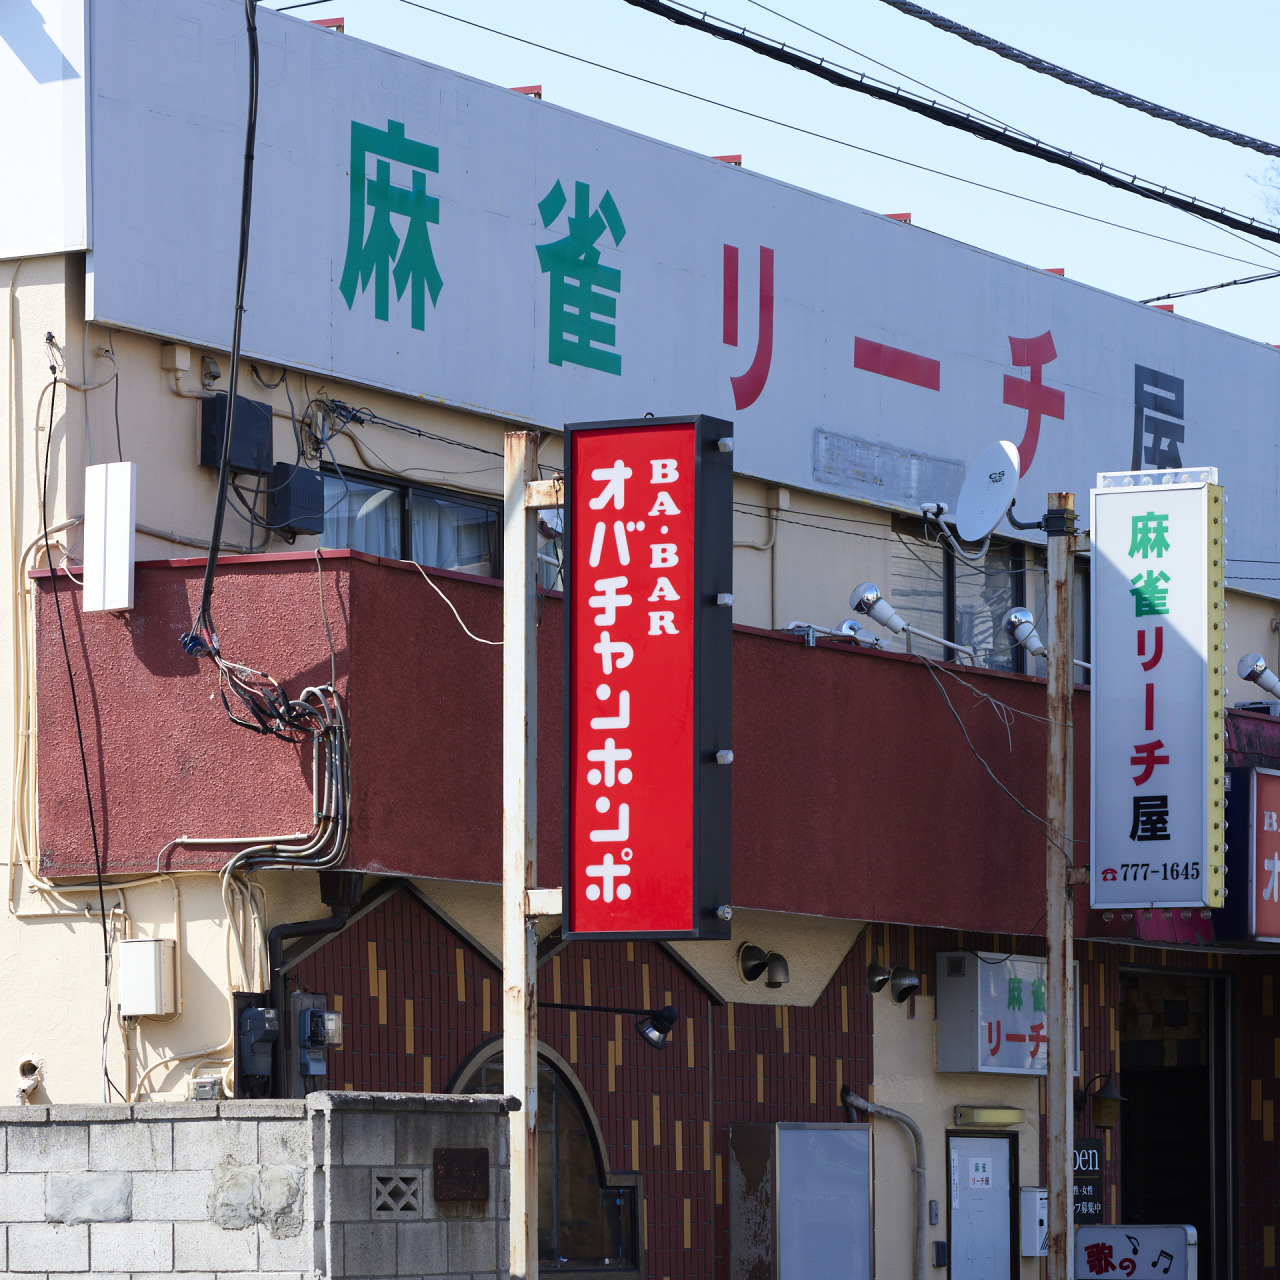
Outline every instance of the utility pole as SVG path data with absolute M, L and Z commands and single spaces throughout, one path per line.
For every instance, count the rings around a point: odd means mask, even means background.
M 520 1110 L 510 1114 L 509 1280 L 536 1280 L 538 1273 L 538 1222 L 536 917 L 561 914 L 560 890 L 537 890 L 536 789 L 537 744 L 536 591 L 537 509 L 558 506 L 563 496 L 561 480 L 538 481 L 538 434 L 515 430 L 504 435 L 503 738 L 503 1046 L 504 1092 L 520 1102 Z
M 1074 987 L 1072 886 L 1075 879 L 1072 868 L 1074 631 L 1073 624 L 1074 560 L 1077 548 L 1074 494 L 1049 493 L 1046 516 L 1048 585 L 1047 668 L 1047 839 L 1046 843 L 1047 1045 L 1048 1239 L 1047 1280 L 1071 1280 L 1071 1228 L 1073 1213 L 1073 1125 Z

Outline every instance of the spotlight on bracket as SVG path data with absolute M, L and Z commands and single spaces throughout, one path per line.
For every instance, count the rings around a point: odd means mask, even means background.
M 879 637 L 873 635 L 856 620 L 851 618 L 843 621 L 838 630 L 840 635 L 852 638 L 856 644 L 867 647 L 883 648 L 883 643 Z
M 898 634 L 905 629 L 906 624 L 882 595 L 877 585 L 872 582 L 863 582 L 851 593 L 850 603 L 855 612 L 865 614 L 873 621 L 889 630 L 893 634 Z
M 767 952 L 756 944 L 743 943 L 738 950 L 737 965 L 742 982 L 750 983 L 758 980 L 761 976 L 765 976 L 765 985 L 773 990 L 789 983 L 789 966 L 784 956 L 777 952 Z
M 1241 658 L 1237 666 L 1238 677 L 1243 680 L 1256 683 L 1263 692 L 1275 696 L 1280 688 L 1280 676 L 1270 670 L 1261 654 L 1257 653 L 1250 653 Z
M 1041 657 L 1047 653 L 1047 648 L 1036 630 L 1034 616 L 1030 609 L 1023 607 L 1011 608 L 1005 615 L 1002 627 L 1015 643 L 1023 646 L 1032 657 Z
M 874 995 L 880 991 L 890 979 L 890 970 L 881 964 L 873 963 L 866 968 L 866 988 L 869 995 Z
M 768 969 L 769 958 L 764 949 L 756 945 L 744 942 L 740 947 L 737 954 L 738 971 L 743 982 L 750 983 L 759 979 Z
M 679 1021 L 679 1010 L 673 1006 L 666 1006 L 660 1010 L 647 1014 L 636 1022 L 636 1029 L 640 1036 L 654 1048 L 660 1049 L 666 1046 L 668 1037 Z
M 904 964 L 895 964 L 890 973 L 889 986 L 892 999 L 897 1004 L 901 1004 L 918 992 L 921 982 L 919 974 Z

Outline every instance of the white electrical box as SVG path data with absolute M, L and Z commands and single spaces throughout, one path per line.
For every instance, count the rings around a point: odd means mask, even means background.
M 175 942 L 170 939 L 132 939 L 118 943 L 119 962 L 118 983 L 121 1015 L 127 1017 L 165 1016 L 176 1012 L 175 969 Z
M 131 461 L 89 466 L 85 472 L 85 497 L 83 539 L 83 586 L 82 609 L 86 612 L 131 610 L 134 606 L 136 491 L 136 464 Z
M 1046 1188 L 1020 1187 L 1020 1252 L 1023 1257 L 1047 1256 L 1048 1217 L 1047 1202 L 1048 1193 Z

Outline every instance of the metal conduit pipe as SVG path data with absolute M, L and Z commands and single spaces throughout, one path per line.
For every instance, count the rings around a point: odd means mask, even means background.
M 855 1094 L 846 1082 L 841 1091 L 841 1100 L 851 1124 L 855 1119 L 855 1111 L 859 1110 L 892 1120 L 908 1130 L 914 1143 L 915 1158 L 912 1167 L 916 1182 L 915 1209 L 915 1239 L 913 1272 L 914 1280 L 926 1280 L 926 1231 L 927 1215 L 926 1192 L 926 1164 L 923 1133 L 917 1123 L 905 1113 L 868 1101 Z
M 280 924 L 270 931 L 268 945 L 272 1001 L 279 1018 L 279 1033 L 272 1065 L 272 1096 L 279 1098 L 290 1096 L 287 1090 L 290 1086 L 287 1076 L 287 1047 L 296 1030 L 289 1025 L 283 965 L 283 945 L 286 939 L 340 932 L 359 902 L 364 877 L 362 873 L 320 871 L 321 898 L 331 913 L 328 917 Z

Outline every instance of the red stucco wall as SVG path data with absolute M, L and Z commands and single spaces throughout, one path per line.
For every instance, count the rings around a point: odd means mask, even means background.
M 966 744 L 956 715 L 997 776 L 1033 812 L 1044 810 L 1044 688 L 1041 682 L 961 667 L 935 676 L 917 660 L 830 645 L 807 648 L 791 637 L 739 628 L 734 635 L 734 903 L 739 906 L 1009 932 L 1031 931 L 1043 913 L 1043 836 L 1038 824 L 992 781 Z M 348 553 L 324 555 L 325 600 L 351 732 L 354 796 L 350 866 L 412 875 L 496 881 L 500 876 L 501 648 L 470 640 L 414 567 Z M 287 834 L 310 823 L 310 751 L 231 726 L 217 701 L 216 669 L 183 653 L 178 640 L 194 615 L 203 561 L 179 561 L 139 566 L 135 610 L 127 617 L 76 614 L 79 591 L 61 582 L 106 869 L 115 873 L 151 868 L 164 845 L 180 836 Z M 271 672 L 292 693 L 328 677 L 329 659 L 313 554 L 225 560 L 217 582 L 215 619 L 225 655 Z M 86 810 L 61 647 L 46 574 L 39 597 L 39 742 L 41 850 L 48 875 L 84 874 L 92 865 Z M 560 870 L 560 601 L 547 598 L 539 631 L 539 830 L 543 884 L 557 884 Z M 496 583 L 437 573 L 435 577 L 477 636 L 501 638 L 501 593 Z M 1087 836 L 1088 695 L 1076 694 L 1076 837 Z M 213 868 L 224 859 L 215 849 L 175 849 L 167 865 Z

